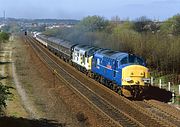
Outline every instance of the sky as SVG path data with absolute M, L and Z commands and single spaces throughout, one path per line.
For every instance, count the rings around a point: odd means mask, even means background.
M 7 12 L 6 13 L 6 17 L 19 18 L 26 18 L 35 19 L 46 18 L 69 19 L 81 19 L 87 16 L 96 15 L 102 16 L 108 19 L 110 19 L 115 16 L 117 16 L 124 20 L 124 19 L 128 19 L 133 20 L 141 16 L 145 16 L 154 20 L 165 20 L 170 17 L 178 13 L 180 13 L 180 0 L 0 0 L 0 17 L 4 16 L 3 15 L 3 11 Z

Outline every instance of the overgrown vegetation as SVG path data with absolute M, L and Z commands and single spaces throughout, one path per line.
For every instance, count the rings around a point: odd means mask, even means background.
M 148 66 L 156 77 L 166 75 L 174 75 L 167 79 L 176 83 L 180 83 L 180 78 L 177 77 L 180 75 L 180 49 L 179 51 L 180 43 L 180 15 L 178 14 L 170 18 L 166 21 L 162 22 L 157 21 L 153 21 L 145 17 L 141 17 L 134 21 L 122 21 L 117 17 L 113 18 L 113 20 L 109 21 L 102 17 L 96 16 L 89 16 L 80 21 L 80 23 L 71 28 L 51 29 L 45 31 L 44 33 L 50 36 L 54 36 L 70 41 L 78 43 L 83 43 L 100 47 L 107 48 L 136 54 L 144 58 L 147 62 Z
M 3 107 L 6 107 L 6 101 L 11 93 L 10 94 L 10 90 L 9 92 L 10 88 L 13 88 L 11 87 L 6 86 L 0 82 L 0 112 L 1 112 Z M 1 45 L 9 40 L 9 34 L 4 32 L 0 32 L 0 47 L 3 47 Z M 3 48 L 0 48 L 0 52 L 1 50 Z M 0 78 L 4 79 L 1 77 L 0 77 Z
M 8 33 L 4 32 L 0 32 L 0 50 L 2 50 L 2 43 L 4 43 L 8 41 L 10 36 L 9 35 Z
M 4 85 L 0 82 L 0 111 L 1 113 L 2 109 L 6 107 L 6 101 L 9 97 L 11 94 L 10 89 L 13 87 L 9 87 Z
M 0 41 L 1 43 L 4 42 L 8 41 L 10 36 L 9 35 L 8 33 L 4 32 L 0 32 Z

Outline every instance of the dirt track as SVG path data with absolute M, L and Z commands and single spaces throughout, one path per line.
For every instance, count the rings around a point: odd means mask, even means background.
M 30 45 L 26 44 L 20 40 L 13 44 L 13 56 L 15 61 L 16 73 L 22 88 L 24 89 L 26 94 L 27 94 L 29 103 L 25 99 L 23 103 L 25 105 L 25 109 L 29 112 L 30 117 L 41 118 L 57 120 L 60 123 L 64 123 L 71 126 L 79 126 L 75 116 L 73 115 L 68 107 L 62 99 L 55 95 L 58 92 L 52 85 L 53 76 L 52 73 L 47 70 L 45 65 L 43 65 L 39 59 L 37 57 L 29 46 Z

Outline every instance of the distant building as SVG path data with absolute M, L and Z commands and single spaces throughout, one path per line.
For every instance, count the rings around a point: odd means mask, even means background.
M 1 28 L 6 25 L 4 24 L 0 24 L 0 28 Z
M 74 25 L 62 24 L 53 24 L 46 27 L 46 29 L 61 28 L 70 28 Z

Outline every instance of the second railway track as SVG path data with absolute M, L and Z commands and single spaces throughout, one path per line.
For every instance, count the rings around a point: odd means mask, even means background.
M 58 76 L 64 79 L 64 80 L 68 85 L 70 87 L 75 91 L 83 98 L 85 99 L 97 109 L 110 120 L 115 124 L 118 126 L 153 126 L 151 127 L 158 126 L 177 126 L 168 122 L 164 121 L 160 118 L 153 115 L 149 113 L 144 111 L 140 106 L 138 107 L 133 107 L 137 105 L 131 105 L 132 103 L 128 100 L 121 97 L 118 98 L 119 100 L 118 104 L 114 105 L 108 101 L 104 98 L 98 94 L 98 90 L 95 92 L 84 84 L 84 82 L 79 80 L 73 75 L 66 70 L 57 63 L 55 56 L 46 49 L 41 46 L 41 45 L 37 43 L 37 41 L 30 37 L 26 37 L 25 39 L 30 43 L 33 48 L 39 56 L 52 70 L 56 70 Z
M 155 114 L 165 120 L 177 126 L 179 126 L 180 124 L 180 119 L 178 119 L 178 118 L 163 110 L 152 104 L 148 101 L 144 100 L 145 101 L 135 101 L 135 103 L 144 108 Z

